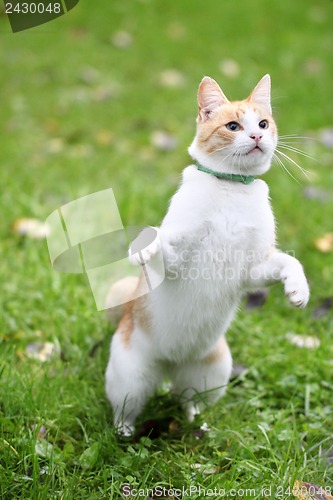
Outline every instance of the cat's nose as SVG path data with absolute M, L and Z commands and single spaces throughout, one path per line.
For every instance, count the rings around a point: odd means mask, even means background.
M 263 136 L 261 134 L 257 134 L 255 133 L 249 136 L 254 140 L 255 140 L 256 144 L 257 146 L 260 140 L 261 140 Z

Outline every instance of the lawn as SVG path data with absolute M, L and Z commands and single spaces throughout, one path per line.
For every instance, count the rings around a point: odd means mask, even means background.
M 199 499 L 209 495 L 227 498 L 294 498 L 291 489 L 296 481 L 318 485 L 333 493 L 333 344 L 333 307 L 333 246 L 324 251 L 318 240 L 332 231 L 333 210 L 332 87 L 333 67 L 332 2 L 328 0 L 281 2 L 255 1 L 161 2 L 157 0 L 100 0 L 94 5 L 83 0 L 66 16 L 29 31 L 13 34 L 3 11 L 0 17 L 1 104 L 0 119 L 1 218 L 0 273 L 2 285 L 0 331 L 0 498 L 92 499 L 152 496 L 174 488 Z M 189 162 L 187 150 L 195 131 L 197 85 L 204 74 L 214 77 L 231 99 L 244 98 L 265 73 L 272 74 L 274 112 L 281 134 L 298 136 L 287 140 L 310 156 L 289 152 L 292 159 L 308 171 L 308 178 L 291 162 L 284 161 L 292 176 L 276 163 L 264 178 L 269 183 L 281 249 L 294 252 L 303 264 L 313 293 L 306 310 L 295 310 L 286 302 L 281 285 L 272 288 L 263 306 L 242 308 L 228 335 L 235 363 L 246 368 L 232 381 L 225 398 L 202 413 L 192 425 L 186 422 L 177 404 L 164 388 L 150 401 L 138 424 L 138 434 L 134 440 L 119 440 L 112 426 L 111 410 L 104 393 L 104 374 L 114 325 L 107 324 L 103 312 L 97 312 L 86 276 L 56 273 L 51 267 L 45 240 L 19 236 L 14 229 L 21 218 L 44 220 L 59 206 L 80 197 L 112 186 L 124 225 L 158 225 L 179 182 L 181 171 Z M 31 355 L 38 343 L 54 352 L 43 361 Z M 299 347 L 293 343 L 297 335 L 310 337 L 310 346 Z M 160 427 L 149 435 L 149 419 Z

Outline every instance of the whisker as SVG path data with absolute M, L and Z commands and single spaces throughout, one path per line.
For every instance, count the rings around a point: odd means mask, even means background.
M 218 148 L 213 151 L 210 153 L 208 153 L 209 156 L 214 154 L 215 153 L 222 151 L 228 148 L 230 146 L 223 146 L 225 147 Z
M 279 135 L 279 139 L 292 139 L 296 140 L 299 139 L 303 139 L 313 141 L 318 141 L 318 139 L 314 137 L 305 136 L 301 136 L 294 134 L 285 135 Z
M 287 155 L 281 151 L 280 152 L 277 148 L 275 152 L 281 155 L 300 169 L 300 170 L 309 181 L 310 179 L 305 170 L 295 161 Z
M 302 150 L 293 146 L 289 145 L 288 143 L 284 143 L 279 141 L 278 144 L 278 146 L 286 149 L 299 154 L 312 160 L 317 162 L 318 160 Z
M 299 184 L 301 183 L 293 176 L 289 170 L 284 164 L 281 159 L 277 156 L 275 152 L 273 153 L 273 157 L 277 160 L 278 164 L 282 167 L 284 171 L 288 174 Z

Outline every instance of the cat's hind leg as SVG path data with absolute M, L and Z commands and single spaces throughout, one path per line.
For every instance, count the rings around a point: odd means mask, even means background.
M 223 396 L 232 371 L 232 359 L 230 350 L 224 336 L 221 336 L 216 344 L 209 354 L 198 360 L 175 366 L 172 371 L 172 375 L 173 391 L 179 398 L 189 420 L 192 421 L 203 405 L 213 403 Z
M 114 415 L 114 424 L 118 433 L 127 436 L 133 434 L 135 420 L 143 408 L 148 398 L 154 391 L 161 380 L 162 376 L 158 368 L 153 364 L 145 345 L 144 333 L 133 330 L 130 340 L 119 327 L 112 340 L 110 357 L 106 372 L 106 392 L 112 406 Z

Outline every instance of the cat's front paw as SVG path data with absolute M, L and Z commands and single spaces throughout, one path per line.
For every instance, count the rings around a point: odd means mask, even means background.
M 285 294 L 292 305 L 299 308 L 303 308 L 307 305 L 310 296 L 310 292 L 308 284 L 302 268 L 301 266 L 296 270 L 292 268 L 287 268 L 283 271 L 281 276 L 284 286 Z
M 158 235 L 153 242 L 146 247 L 141 250 L 139 250 L 134 253 L 132 248 L 130 248 L 129 253 L 129 260 L 133 265 L 137 266 L 146 264 L 150 259 L 160 251 L 161 247 L 161 243 Z

